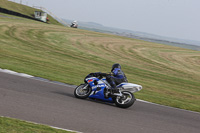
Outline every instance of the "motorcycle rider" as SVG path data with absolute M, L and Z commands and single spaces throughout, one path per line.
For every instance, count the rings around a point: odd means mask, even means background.
M 96 73 L 92 73 L 92 75 L 96 77 L 98 76 L 102 76 L 106 77 L 106 79 L 111 86 L 111 93 L 118 92 L 118 89 L 116 89 L 116 86 L 121 83 L 124 82 L 128 82 L 128 81 L 125 74 L 124 73 L 121 69 L 121 65 L 118 63 L 116 63 L 112 65 L 112 67 L 111 71 L 112 75 L 111 74 L 101 73 L 100 72 Z

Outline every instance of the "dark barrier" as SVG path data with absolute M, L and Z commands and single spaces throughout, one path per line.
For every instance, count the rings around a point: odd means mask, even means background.
M 43 21 L 37 19 L 23 14 L 13 11 L 5 9 L 6 8 L 1 8 L 0 6 L 0 12 L 8 14 L 17 16 L 30 19 L 38 21 L 43 22 Z

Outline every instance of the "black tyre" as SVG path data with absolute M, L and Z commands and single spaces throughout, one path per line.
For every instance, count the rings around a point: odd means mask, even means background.
M 117 107 L 123 108 L 127 108 L 133 105 L 135 101 L 136 100 L 134 96 L 131 92 L 125 91 L 123 93 L 122 91 L 123 97 L 117 96 L 114 100 Z
M 89 96 L 92 90 L 89 86 L 88 84 L 83 84 L 79 85 L 79 86 L 75 88 L 74 93 L 74 94 L 76 98 L 85 99 Z

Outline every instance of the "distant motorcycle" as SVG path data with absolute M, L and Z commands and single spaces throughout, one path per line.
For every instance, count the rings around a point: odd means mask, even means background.
M 81 84 L 75 88 L 74 93 L 75 97 L 82 99 L 90 98 L 93 99 L 98 99 L 106 102 L 115 103 L 116 105 L 117 106 L 121 108 L 127 108 L 133 105 L 136 99 L 135 98 L 133 94 L 134 93 L 141 90 L 143 86 L 136 84 L 124 82 L 120 84 L 115 88 L 118 90 L 113 93 L 111 93 L 111 88 L 110 84 L 106 81 L 106 79 L 101 76 L 95 77 L 90 74 L 84 79 L 85 83 L 83 84 Z
M 78 24 L 77 21 L 73 21 L 70 26 L 70 27 L 74 28 L 78 28 Z

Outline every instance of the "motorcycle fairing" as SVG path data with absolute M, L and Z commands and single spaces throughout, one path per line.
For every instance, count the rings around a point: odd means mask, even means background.
M 105 87 L 106 89 L 106 84 L 101 80 L 97 79 L 99 78 L 90 77 L 92 78 L 87 78 L 86 81 L 90 81 L 88 80 L 92 81 L 90 80 L 93 79 L 93 81 L 89 83 L 89 84 L 92 89 L 92 91 L 90 95 L 89 94 L 89 98 L 99 99 L 105 101 L 109 102 L 113 102 L 112 98 L 105 98 L 104 91 Z M 98 83 L 96 86 L 94 83 L 95 79 Z
M 129 91 L 133 93 L 134 93 L 141 90 L 142 88 L 142 86 L 137 84 L 129 83 L 127 83 L 125 82 L 120 84 L 116 87 L 120 89 L 120 91 L 123 91 L 121 92 L 125 91 Z
M 113 102 L 112 98 L 108 97 L 110 98 L 105 98 L 104 95 L 104 88 L 102 87 L 100 91 L 95 91 L 95 89 L 93 89 L 89 97 L 90 98 L 98 99 L 108 102 Z

